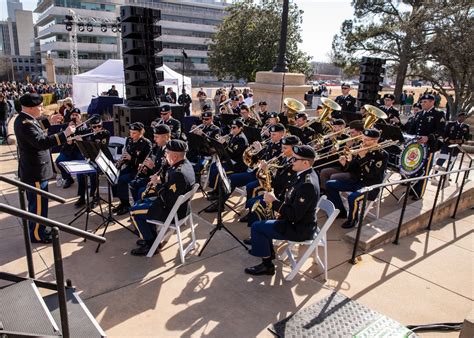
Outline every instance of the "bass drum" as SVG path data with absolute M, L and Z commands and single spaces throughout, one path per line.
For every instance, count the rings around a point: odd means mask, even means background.
M 415 175 L 417 173 L 423 168 L 428 155 L 428 150 L 426 144 L 420 144 L 416 138 L 412 138 L 412 139 L 405 143 L 401 152 L 399 160 L 399 167 L 400 173 L 406 177 L 410 177 Z

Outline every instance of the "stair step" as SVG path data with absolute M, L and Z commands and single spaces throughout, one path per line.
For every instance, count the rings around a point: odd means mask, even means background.
M 20 282 L 10 285 L 0 290 L 0 321 L 1 323 L 0 336 L 2 331 L 9 332 L 15 332 L 31 334 L 39 336 L 61 336 L 57 322 L 53 319 L 34 282 L 30 280 Z
M 106 337 L 106 335 L 95 319 L 89 311 L 79 296 L 73 288 L 66 289 L 68 317 L 69 319 L 69 329 L 71 337 L 82 337 L 86 338 L 99 337 Z M 48 308 L 59 327 L 61 328 L 60 311 L 59 312 L 58 298 L 56 292 L 43 298 Z

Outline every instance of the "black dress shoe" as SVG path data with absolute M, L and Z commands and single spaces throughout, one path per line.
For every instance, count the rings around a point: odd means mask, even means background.
M 67 178 L 64 183 L 63 188 L 64 189 L 66 189 L 70 187 L 74 182 L 74 180 L 70 178 Z
M 86 202 L 84 198 L 79 198 L 74 204 L 75 207 L 80 207 L 84 206 Z
M 252 245 L 252 242 L 251 237 L 249 237 L 243 240 L 244 245 L 245 244 L 248 245 Z
M 251 267 L 245 269 L 245 273 L 256 276 L 263 275 L 274 275 L 275 273 L 275 267 L 273 264 L 269 266 L 264 265 L 266 264 L 261 263 L 261 264 Z
M 347 220 L 340 226 L 345 229 L 349 229 L 354 227 L 356 222 L 355 221 L 351 221 Z
M 147 245 L 146 244 L 147 242 L 146 241 L 142 239 L 139 239 L 136 241 L 136 245 L 141 246 Z
M 142 239 L 140 239 L 136 241 L 136 245 L 141 246 L 147 245 L 147 241 Z M 158 245 L 157 250 L 162 249 L 167 243 L 167 241 L 163 241 Z M 154 241 L 155 240 L 151 241 L 154 242 Z M 151 245 L 150 246 L 151 248 Z
M 338 219 L 342 219 L 347 218 L 347 212 L 343 211 L 340 211 L 340 212 L 336 218 Z
M 119 203 L 118 205 L 112 208 L 112 212 L 115 213 L 122 208 L 123 204 L 122 206 L 122 203 Z
M 146 256 L 152 245 L 145 243 L 145 245 L 139 246 L 139 247 L 132 250 L 131 251 L 131 255 L 138 256 Z
M 422 199 L 423 198 L 415 195 L 411 198 L 413 201 L 417 201 Z
M 208 195 L 207 200 L 210 201 L 214 201 L 218 200 L 218 195 Z
M 239 222 L 243 223 L 247 223 L 249 218 L 249 214 L 251 213 L 247 213 L 247 214 L 240 218 L 239 221 Z
M 118 215 L 123 215 L 129 213 L 130 206 L 122 205 L 122 207 L 114 213 L 116 213 Z

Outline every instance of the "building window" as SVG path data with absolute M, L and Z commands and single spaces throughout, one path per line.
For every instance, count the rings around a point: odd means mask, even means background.
M 25 71 L 29 72 L 30 71 L 30 67 L 29 66 L 25 66 Z

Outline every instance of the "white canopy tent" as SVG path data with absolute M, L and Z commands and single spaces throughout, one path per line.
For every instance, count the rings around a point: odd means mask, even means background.
M 125 87 L 123 64 L 123 60 L 110 59 L 97 67 L 87 72 L 73 76 L 73 99 L 76 107 L 82 110 L 86 110 L 92 98 L 98 96 L 103 92 L 109 90 L 112 85 L 115 85 L 120 97 L 124 97 Z M 158 69 L 164 72 L 164 81 L 159 83 L 167 88 L 172 87 L 179 97 L 182 87 L 183 76 L 164 65 Z M 192 88 L 191 83 L 191 78 L 184 76 L 185 87 L 188 93 L 191 93 Z

